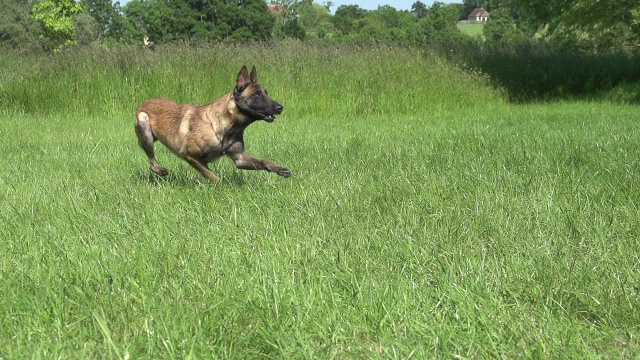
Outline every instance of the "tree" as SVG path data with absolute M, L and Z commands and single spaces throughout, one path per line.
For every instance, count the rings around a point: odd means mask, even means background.
M 299 15 L 296 20 L 298 24 L 302 25 L 305 31 L 312 34 L 319 38 L 323 38 L 326 37 L 327 31 L 334 28 L 332 21 L 331 22 L 332 17 L 329 11 L 325 6 L 315 3 L 308 2 L 303 6 L 299 8 Z M 291 36 L 288 33 L 287 36 Z
M 331 9 L 334 5 L 335 4 L 331 1 L 327 1 L 323 2 L 323 7 L 325 7 L 326 8 L 328 13 L 332 12 L 331 11 Z
M 522 38 L 519 33 L 514 22 L 511 10 L 509 8 L 501 7 L 493 11 L 489 20 L 483 29 L 485 39 L 491 43 L 503 45 L 512 45 L 518 43 Z
M 270 39 L 274 23 L 274 17 L 269 13 L 266 3 L 262 0 L 146 0 L 131 0 L 123 9 L 126 16 L 133 24 L 133 28 L 140 29 L 138 35 L 141 40 L 144 34 L 155 42 L 169 41 L 177 39 L 186 39 L 203 38 L 207 39 L 262 40 Z
M 597 50 L 628 45 L 636 48 L 640 48 L 640 27 L 637 22 L 640 11 L 640 1 L 636 0 L 577 0 L 573 1 L 561 0 L 507 0 L 510 7 L 517 11 L 519 20 L 522 24 L 538 31 L 547 38 L 560 37 L 570 38 L 574 41 Z
M 58 51 L 62 48 L 70 45 L 74 43 L 74 34 L 75 26 L 73 20 L 73 16 L 85 10 L 82 5 L 71 0 L 43 0 L 33 6 L 32 10 L 34 19 L 41 21 L 44 29 L 42 36 L 50 41 L 53 47 L 54 51 Z
M 100 25 L 96 19 L 86 12 L 82 12 L 73 17 L 74 27 L 74 42 L 80 45 L 84 45 L 89 44 L 96 40 L 100 37 Z
M 401 12 L 398 11 L 393 7 L 389 5 L 378 6 L 378 9 L 369 13 L 368 15 L 379 19 L 386 28 L 398 28 L 402 26 Z
M 6 43 L 13 47 L 22 47 L 31 45 L 38 39 L 38 35 L 41 29 L 37 21 L 30 14 L 33 4 L 31 0 L 0 0 L 0 27 L 0 43 Z
M 125 37 L 126 31 L 125 19 L 122 13 L 121 5 L 117 0 L 114 4 L 111 0 L 82 0 L 81 2 L 85 9 L 87 9 L 88 14 L 95 19 L 98 25 L 97 32 L 97 38 L 111 38 L 115 40 L 121 40 Z
M 296 38 L 302 40 L 306 39 L 306 31 L 303 26 L 299 25 L 297 18 L 293 18 L 285 23 L 283 27 L 283 31 L 285 36 L 292 38 Z
M 349 34 L 353 33 L 355 29 L 354 22 L 358 20 L 363 19 L 367 14 L 367 10 L 361 8 L 357 5 L 341 5 L 336 11 L 332 19 L 335 27 L 338 30 L 344 34 Z
M 242 36 L 242 40 L 266 40 L 270 39 L 275 20 L 273 16 L 269 13 L 267 3 L 263 0 L 238 0 L 236 1 L 229 1 L 226 8 L 229 13 L 233 13 L 235 16 L 227 17 L 227 23 L 233 32 L 243 29 L 247 29 L 249 36 Z
M 427 15 L 428 9 L 426 5 L 420 1 L 416 1 L 416 2 L 412 4 L 411 11 L 417 18 L 417 19 L 421 19 L 425 17 Z
M 454 3 L 449 5 L 436 1 L 429 9 L 426 16 L 420 21 L 421 26 L 426 33 L 432 33 L 432 34 L 448 32 L 458 32 L 456 25 L 458 18 L 458 10 Z
M 319 4 L 315 3 L 311 3 L 299 9 L 299 18 L 303 26 L 309 28 L 315 28 L 320 24 L 324 22 L 326 23 L 330 21 L 331 16 L 327 8 Z

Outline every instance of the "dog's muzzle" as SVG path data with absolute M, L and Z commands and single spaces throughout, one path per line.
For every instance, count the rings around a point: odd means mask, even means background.
M 283 110 L 283 106 L 279 104 L 274 107 L 275 113 L 273 114 L 265 115 L 262 119 L 268 122 L 272 122 L 275 121 L 276 117 L 274 116 L 280 114 Z

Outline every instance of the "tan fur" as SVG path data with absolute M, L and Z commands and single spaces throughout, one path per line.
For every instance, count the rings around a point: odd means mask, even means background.
M 162 98 L 147 100 L 137 109 L 138 114 L 143 112 L 148 115 L 153 134 L 158 140 L 179 156 L 200 154 L 205 146 L 209 146 L 211 150 L 211 156 L 218 157 L 222 156 L 225 130 L 231 127 L 233 117 L 231 113 L 235 107 L 232 97 L 228 95 L 225 98 L 219 99 L 208 105 L 198 106 L 187 104 L 178 104 L 171 100 Z M 223 104 L 228 101 L 228 105 Z
M 265 160 L 252 157 L 244 152 L 243 130 L 251 123 L 256 120 L 247 115 L 237 107 L 233 91 L 206 105 L 179 104 L 169 99 L 160 98 L 148 100 L 141 104 L 136 113 L 136 131 L 140 145 L 146 152 L 152 165 L 151 170 L 160 175 L 166 175 L 167 171 L 156 162 L 152 141 L 158 140 L 177 155 L 185 160 L 209 179 L 218 180 L 217 176 L 207 168 L 207 164 L 225 155 L 230 157 L 240 169 L 267 170 L 286 177 L 291 175 L 288 169 L 279 167 Z M 246 68 L 244 66 L 237 78 L 240 97 L 252 96 L 256 91 L 264 91 L 256 82 L 255 67 L 252 72 L 252 82 L 257 85 L 253 87 L 239 87 L 248 81 Z M 269 101 L 279 107 L 274 114 L 279 114 L 283 107 L 267 97 Z

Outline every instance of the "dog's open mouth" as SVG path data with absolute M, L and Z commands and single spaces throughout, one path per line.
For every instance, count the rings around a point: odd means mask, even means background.
M 272 122 L 276 119 L 274 115 L 266 115 L 263 117 L 263 121 L 264 120 L 268 122 Z

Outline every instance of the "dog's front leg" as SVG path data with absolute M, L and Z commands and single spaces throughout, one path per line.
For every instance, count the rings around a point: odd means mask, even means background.
M 210 171 L 206 163 L 186 155 L 182 157 L 193 167 L 201 173 L 204 177 L 214 181 L 219 181 L 219 177 L 215 175 L 212 171 Z
M 277 175 L 285 177 L 289 177 L 293 174 L 286 168 L 280 167 L 274 164 L 267 160 L 263 159 L 256 158 L 249 155 L 244 152 L 239 153 L 235 153 L 229 154 L 238 169 L 251 170 L 265 170 L 276 173 Z

